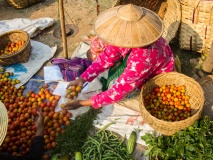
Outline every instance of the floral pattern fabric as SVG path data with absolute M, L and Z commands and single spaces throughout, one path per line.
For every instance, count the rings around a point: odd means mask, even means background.
M 94 62 L 87 69 L 81 76 L 86 81 L 90 82 L 98 76 L 98 75 L 114 65 L 120 58 L 124 58 L 129 52 L 131 50 L 129 57 L 128 56 L 126 67 L 123 72 L 117 80 L 115 84 L 109 89 L 105 91 L 95 95 L 92 98 L 92 103 L 94 108 L 99 108 L 119 101 L 125 97 L 129 93 L 134 90 L 140 89 L 147 80 L 153 77 L 158 74 L 165 72 L 169 72 L 174 70 L 174 57 L 171 49 L 167 43 L 162 37 L 154 43 L 146 47 L 140 48 L 122 48 L 114 46 L 109 45 L 105 48 L 103 52 L 102 51 Z

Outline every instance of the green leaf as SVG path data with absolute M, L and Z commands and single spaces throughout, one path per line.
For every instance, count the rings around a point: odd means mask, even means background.
M 183 131 L 179 131 L 178 134 L 179 136 L 183 136 L 184 134 L 184 132 Z
M 186 145 L 186 149 L 190 151 L 194 151 L 196 149 L 191 145 L 187 146 Z
M 168 153 L 169 157 L 170 157 L 175 154 L 175 153 L 174 149 L 170 148 L 168 148 L 166 152 Z
M 163 154 L 164 154 L 160 148 L 157 148 L 153 150 L 153 152 L 152 156 L 156 156 L 159 155 L 163 156 Z
M 145 134 L 145 135 L 140 138 L 145 141 L 145 142 L 149 140 L 150 142 L 150 134 L 146 133 Z
M 204 147 L 202 143 L 199 143 L 199 145 L 203 150 Z
M 192 157 L 192 153 L 188 151 L 186 151 L 186 156 L 187 158 L 191 158 Z
M 193 125 L 194 128 L 197 128 L 198 126 L 198 120 L 196 120 Z
M 189 142 L 191 138 L 189 135 L 186 135 L 185 140 L 187 142 Z
M 148 148 L 144 153 L 145 156 L 149 155 L 149 154 L 152 150 L 154 147 L 152 146 L 148 146 Z

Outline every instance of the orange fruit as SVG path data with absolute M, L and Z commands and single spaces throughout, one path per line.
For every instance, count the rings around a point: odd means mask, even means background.
M 75 90 L 76 92 L 80 92 L 82 90 L 82 86 L 77 86 Z
M 68 126 L 70 125 L 70 121 L 66 121 L 65 125 Z
M 54 148 L 56 147 L 56 142 L 52 142 L 51 144 L 53 149 Z
M 65 115 L 69 112 L 66 110 L 62 110 L 62 114 Z
M 54 123 L 53 127 L 56 128 L 57 128 L 61 125 L 58 123 Z
M 69 118 L 67 117 L 63 117 L 63 121 L 65 122 L 69 121 Z
M 46 99 L 49 99 L 51 96 L 51 94 L 47 93 L 46 95 Z
M 52 148 L 51 142 L 50 144 L 49 142 L 46 146 L 47 151 L 48 150 L 51 150 Z
M 66 115 L 66 117 L 71 118 L 72 117 L 72 113 L 68 112 Z

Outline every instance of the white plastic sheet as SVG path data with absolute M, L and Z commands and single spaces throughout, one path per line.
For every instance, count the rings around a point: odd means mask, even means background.
M 24 18 L 16 18 L 14 19 L 8 20 L 4 20 L 0 21 L 0 34 L 10 31 L 15 30 L 21 30 L 26 31 L 29 35 L 30 37 L 34 37 L 42 30 L 53 25 L 55 22 L 56 21 L 52 18 L 41 18 L 33 20 L 28 19 Z

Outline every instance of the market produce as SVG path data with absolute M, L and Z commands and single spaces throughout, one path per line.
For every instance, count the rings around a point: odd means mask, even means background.
M 127 145 L 127 150 L 129 154 L 132 154 L 134 150 L 135 145 L 137 137 L 137 133 L 134 131 L 132 131 L 129 138 Z
M 191 126 L 171 136 L 158 136 L 154 134 L 150 134 L 146 133 L 145 135 L 141 137 L 146 143 L 148 146 L 146 151 L 145 152 L 145 156 L 149 155 L 150 158 L 154 159 L 173 160 L 177 159 L 178 160 L 212 160 L 213 158 L 213 123 L 208 116 L 203 116 L 202 119 L 195 121 L 195 123 Z
M 158 118 L 159 119 L 169 121 L 178 121 L 186 119 L 186 118 L 190 117 L 191 113 L 191 106 L 189 102 L 190 98 L 186 93 L 186 86 L 184 85 L 177 86 L 173 85 L 166 85 L 158 87 L 156 87 L 148 94 L 144 96 L 144 103 L 147 110 L 150 114 Z
M 37 111 L 40 107 L 44 116 L 44 122 L 45 126 L 44 130 L 45 150 L 50 150 L 56 147 L 56 142 L 55 140 L 57 136 L 64 132 L 65 127 L 70 126 L 70 119 L 68 119 L 72 117 L 72 114 L 66 110 L 63 110 L 62 113 L 58 112 L 55 112 L 55 107 L 56 107 L 61 96 L 53 95 L 51 90 L 48 87 L 48 85 L 38 87 L 40 92 L 36 93 L 30 90 L 23 96 L 23 92 L 26 87 L 22 86 L 18 89 L 14 86 L 21 82 L 16 79 L 10 79 L 9 76 L 13 74 L 6 72 L 2 72 L 4 73 L 0 73 L 0 99 L 4 104 L 8 111 L 8 128 L 7 133 L 5 139 L 3 143 L 0 147 L 0 152 L 7 152 L 13 155 L 24 155 L 28 152 L 34 136 L 36 131 L 35 124 L 31 116 L 37 116 Z M 2 68 L 1 71 L 5 71 Z
M 70 156 L 69 155 L 59 156 L 58 154 L 54 154 L 54 156 L 53 154 L 50 160 L 70 160 Z
M 82 87 L 80 86 L 73 86 L 75 85 L 71 86 L 66 90 L 66 98 L 71 99 L 72 99 L 76 98 L 79 92 L 81 92 Z
M 93 122 L 96 118 L 98 113 L 100 113 L 100 109 L 94 109 L 91 107 L 87 112 L 80 115 L 75 118 L 76 119 L 72 121 L 72 125 L 69 125 L 64 132 L 64 133 L 59 135 L 56 139 L 57 146 L 56 147 L 53 151 L 54 154 L 58 154 L 61 156 L 65 155 L 69 155 L 72 157 L 76 156 L 75 155 L 75 152 L 79 151 L 83 152 L 81 150 L 84 143 L 90 131 L 93 127 Z
M 113 160 L 117 159 L 122 160 L 129 160 L 131 159 L 131 155 L 129 154 L 127 150 L 127 146 L 125 144 L 125 136 L 121 141 L 113 132 L 103 129 L 102 129 L 94 135 L 92 136 L 88 136 L 82 148 L 83 158 L 83 159 L 87 160 L 91 159 L 108 160 Z
M 83 158 L 81 152 L 76 152 L 75 155 L 75 160 L 83 160 Z
M 16 42 L 12 42 L 8 43 L 4 49 L 0 51 L 0 57 L 2 55 L 6 55 L 11 54 L 19 50 L 24 46 L 25 42 L 26 41 L 18 41 Z

